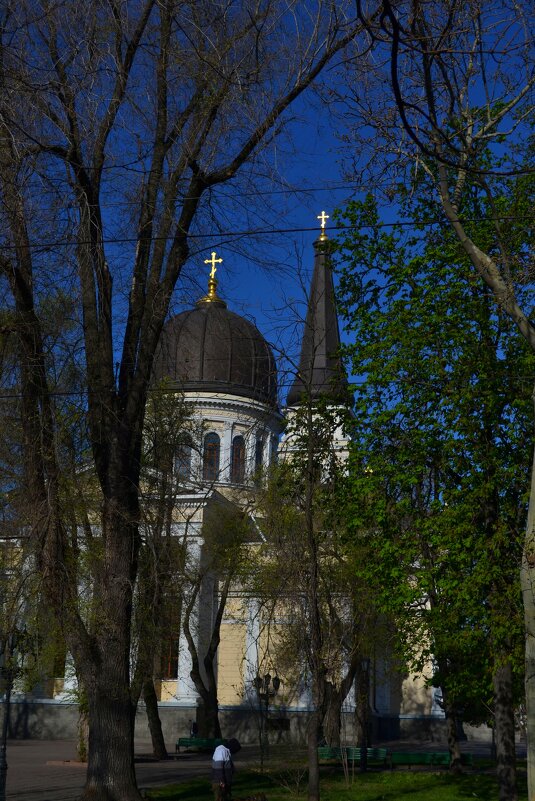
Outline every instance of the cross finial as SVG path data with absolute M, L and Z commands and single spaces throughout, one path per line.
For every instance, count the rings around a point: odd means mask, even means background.
M 211 258 L 204 260 L 204 264 L 211 264 L 211 268 L 210 277 L 212 280 L 215 279 L 215 274 L 217 269 L 216 264 L 224 262 L 222 258 L 217 259 L 215 251 L 211 253 Z
M 317 216 L 317 219 L 320 220 L 321 231 L 320 234 L 320 239 L 325 239 L 326 237 L 325 228 L 327 219 L 329 219 L 329 215 L 326 214 L 323 210 L 320 215 Z

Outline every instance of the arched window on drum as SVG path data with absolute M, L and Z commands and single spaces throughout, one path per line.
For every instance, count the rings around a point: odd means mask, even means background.
M 204 439 L 203 456 L 203 479 L 207 481 L 218 481 L 220 465 L 220 439 L 218 435 L 212 432 L 206 435 Z
M 175 471 L 177 478 L 187 481 L 191 479 L 192 461 L 192 449 L 193 445 L 191 437 L 186 434 L 178 445 L 175 458 Z
M 258 473 L 262 470 L 263 466 L 264 441 L 263 437 L 259 436 L 256 438 L 255 449 L 255 472 Z
M 242 435 L 234 436 L 232 443 L 231 466 L 231 479 L 232 483 L 240 484 L 244 482 L 245 476 L 245 441 Z
M 262 475 L 264 464 L 263 465 L 264 455 L 264 440 L 262 436 L 257 436 L 255 443 L 255 466 L 254 475 L 255 483 L 258 487 L 262 481 Z
M 278 460 L 278 441 L 277 437 L 271 437 L 270 446 L 270 464 L 277 464 Z

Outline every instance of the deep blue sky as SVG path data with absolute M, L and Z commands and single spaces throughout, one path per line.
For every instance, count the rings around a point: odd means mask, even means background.
M 216 234 L 194 241 L 200 252 L 192 256 L 190 267 L 193 282 L 184 298 L 180 298 L 181 286 L 177 293 L 177 311 L 205 291 L 210 268 L 203 262 L 214 248 L 225 261 L 217 267 L 218 291 L 231 309 L 252 319 L 276 351 L 287 352 L 295 359 L 298 351 L 307 290 L 312 270 L 314 255 L 313 243 L 319 232 L 318 214 L 324 209 L 331 217 L 327 224 L 328 231 L 334 209 L 354 196 L 351 186 L 344 183 L 340 145 L 328 114 L 318 115 L 316 109 L 303 105 L 302 118 L 290 124 L 287 135 L 276 148 L 277 167 L 291 185 L 303 191 L 287 191 L 262 181 L 262 205 L 253 212 L 249 220 L 232 217 L 233 210 L 229 211 L 228 230 L 232 229 L 235 220 L 235 230 L 242 231 L 252 227 L 263 230 L 294 229 L 314 229 L 307 231 L 284 232 L 237 239 Z M 285 395 L 284 386 L 289 379 L 280 375 L 281 395 Z M 229 188 L 222 187 L 221 206 Z M 200 290 L 194 285 L 199 282 Z

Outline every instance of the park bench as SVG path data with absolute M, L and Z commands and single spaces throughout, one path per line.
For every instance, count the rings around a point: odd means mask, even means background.
M 318 749 L 318 759 L 322 762 L 333 762 L 340 763 L 345 759 L 353 765 L 360 763 L 362 750 L 359 746 L 332 747 L 328 746 L 320 746 Z M 386 748 L 373 748 L 371 747 L 366 749 L 366 755 L 368 763 L 380 763 L 386 766 L 388 758 L 388 753 Z
M 432 766 L 449 767 L 450 763 L 450 755 L 448 751 L 438 752 L 397 752 L 393 751 L 389 757 L 390 767 L 401 766 L 411 767 L 412 766 Z M 473 758 L 472 754 L 461 754 L 461 764 L 466 765 L 473 765 Z
M 391 769 L 396 766 L 410 767 L 415 766 L 450 767 L 450 755 L 448 751 L 432 752 L 388 752 L 386 748 L 366 748 L 367 762 L 372 766 L 378 763 L 389 765 Z M 345 758 L 350 765 L 360 764 L 361 756 L 361 748 L 352 746 L 341 747 L 320 746 L 317 751 L 320 762 L 340 765 Z M 473 754 L 461 754 L 461 765 L 473 765 Z
M 224 739 L 214 738 L 186 737 L 181 737 L 176 741 L 175 750 L 178 753 L 181 747 L 187 749 L 196 748 L 194 749 L 205 751 L 212 751 L 219 745 L 224 743 Z

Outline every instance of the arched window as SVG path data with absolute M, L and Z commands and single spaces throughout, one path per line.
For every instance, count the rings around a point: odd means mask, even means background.
M 270 463 L 275 465 L 278 461 L 278 440 L 275 436 L 271 438 L 270 447 L 271 452 L 270 457 Z
M 175 468 L 177 477 L 184 480 L 189 480 L 191 477 L 192 455 L 192 442 L 190 437 L 184 437 L 183 441 L 178 446 L 175 459 Z
M 245 475 L 245 442 L 243 436 L 235 436 L 232 442 L 231 471 L 231 481 L 234 483 L 243 483 Z
M 220 452 L 220 439 L 218 435 L 214 433 L 208 433 L 204 439 L 203 460 L 203 479 L 209 481 L 217 481 L 219 474 Z
M 263 459 L 264 441 L 262 437 L 258 437 L 256 440 L 255 451 L 255 470 L 257 473 L 261 470 L 263 463 Z
M 176 679 L 178 674 L 178 662 L 179 644 L 178 633 L 180 630 L 180 617 L 178 611 L 180 608 L 178 598 L 172 596 L 165 599 L 163 614 L 163 619 L 161 620 L 162 628 L 161 653 L 160 675 L 162 679 Z M 178 548 L 172 546 L 170 555 L 170 558 L 172 553 L 177 559 Z

